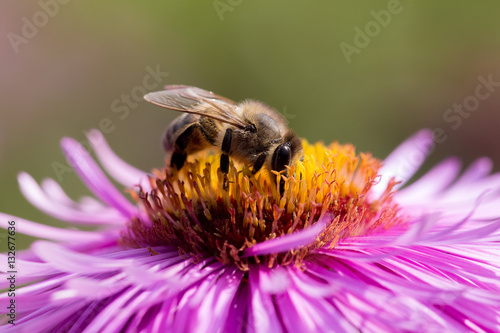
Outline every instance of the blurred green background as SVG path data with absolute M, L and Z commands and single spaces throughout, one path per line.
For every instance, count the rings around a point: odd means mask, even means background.
M 59 148 L 60 137 L 69 136 L 83 141 L 85 130 L 98 127 L 102 119 L 110 119 L 113 130 L 105 136 L 117 153 L 132 164 L 145 170 L 163 165 L 160 137 L 166 125 L 178 114 L 132 99 L 126 116 L 116 108 L 125 105 L 121 96 L 140 92 L 149 68 L 162 71 L 157 88 L 167 84 L 182 84 L 198 86 L 236 100 L 251 98 L 260 100 L 283 112 L 299 135 L 310 140 L 352 142 L 361 151 L 370 151 L 382 159 L 400 142 L 420 128 L 443 128 L 448 140 L 437 145 L 426 167 L 448 155 L 459 155 L 466 164 L 485 154 L 494 159 L 499 171 L 500 88 L 481 101 L 476 110 L 460 117 L 460 126 L 455 129 L 443 117 L 449 109 L 474 95 L 480 76 L 500 82 L 500 28 L 498 17 L 500 2 L 496 1 L 382 1 L 323 2 L 319 4 L 302 1 L 223 0 L 211 1 L 89 1 L 69 0 L 11 1 L 0 3 L 1 60 L 0 67 L 0 211 L 29 219 L 60 226 L 64 224 L 40 213 L 24 200 L 18 189 L 16 178 L 18 171 L 26 171 L 40 181 L 46 177 L 56 178 L 52 162 L 65 163 Z M 65 173 L 60 184 L 75 198 L 88 193 L 73 173 Z M 33 239 L 24 236 L 21 241 L 23 246 Z

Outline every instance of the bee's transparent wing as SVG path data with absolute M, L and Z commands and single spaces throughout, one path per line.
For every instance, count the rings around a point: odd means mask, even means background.
M 165 90 L 156 92 L 149 93 L 143 97 L 145 100 L 159 106 L 176 111 L 196 114 L 218 120 L 230 124 L 239 128 L 244 128 L 249 125 L 244 122 L 236 111 L 237 105 L 235 102 L 213 93 L 196 87 L 177 85 L 165 86 Z

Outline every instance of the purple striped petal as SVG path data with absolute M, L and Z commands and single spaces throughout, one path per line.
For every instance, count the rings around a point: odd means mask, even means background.
M 151 188 L 148 178 L 148 174 L 130 165 L 122 160 L 110 147 L 100 131 L 93 129 L 88 132 L 87 136 L 99 161 L 107 172 L 109 174 L 117 181 L 124 186 L 130 188 L 138 185 L 142 186 L 144 191 L 149 191 Z
M 324 229 L 331 219 L 326 217 L 314 224 L 314 225 L 307 229 L 277 238 L 262 242 L 244 250 L 243 257 L 271 254 L 272 253 L 278 253 L 288 251 L 309 244 L 315 240 Z
M 384 164 L 379 173 L 381 176 L 379 183 L 372 187 L 371 192 L 374 197 L 379 197 L 385 191 L 390 180 L 394 178 L 402 183 L 397 185 L 400 187 L 406 183 L 415 173 L 425 160 L 426 157 L 433 147 L 433 133 L 429 130 L 425 129 L 418 132 L 402 143 L 384 160 Z
M 48 196 L 42 190 L 31 176 L 25 173 L 20 173 L 18 176 L 18 183 L 19 181 L 21 191 L 27 200 L 34 206 L 45 213 L 61 220 L 69 222 L 94 225 L 97 224 L 124 225 L 126 219 L 115 210 L 109 209 L 102 209 L 96 212 L 87 212 L 78 210 L 71 207 L 58 204 Z
M 43 241 L 37 241 L 32 246 L 33 250 L 37 256 L 62 272 L 75 273 L 80 273 L 85 274 L 115 271 L 131 265 L 134 262 L 130 259 L 108 259 L 71 251 L 69 249 L 57 244 Z
M 5 229 L 9 228 L 8 221 L 16 220 L 16 232 L 32 236 L 56 241 L 75 242 L 93 242 L 97 241 L 104 242 L 110 239 L 117 238 L 113 233 L 100 233 L 57 228 L 44 225 L 33 222 L 10 215 L 0 213 L 0 227 Z
M 409 187 L 403 189 L 396 193 L 395 196 L 398 202 L 407 202 L 411 203 L 412 201 L 425 199 L 423 200 L 427 201 L 435 195 L 439 195 L 439 193 L 447 188 L 457 177 L 461 167 L 460 162 L 455 158 L 450 158 L 437 165 L 418 180 Z
M 138 215 L 138 209 L 130 203 L 113 185 L 107 178 L 83 147 L 76 141 L 70 138 L 66 138 L 61 141 L 61 145 L 69 164 L 73 167 L 86 186 L 98 197 L 103 201 L 114 208 L 128 218 Z

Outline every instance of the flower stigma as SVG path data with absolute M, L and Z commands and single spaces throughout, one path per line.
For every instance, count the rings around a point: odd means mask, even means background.
M 382 196 L 375 197 L 368 192 L 377 182 L 381 161 L 365 153 L 356 154 L 354 146 L 335 142 L 326 147 L 323 143 L 310 144 L 303 140 L 304 159 L 288 169 L 287 175 L 262 170 L 253 176 L 248 166 L 231 164 L 228 176 L 230 186 L 228 190 L 223 189 L 224 177 L 219 168 L 220 155 L 198 154 L 195 159 L 187 162 L 176 177 L 169 175 L 168 168 L 154 171 L 154 176 L 150 177 L 152 191 L 130 190 L 134 200 L 146 211 L 149 221 L 140 216 L 130 221 L 126 230 L 121 233 L 121 244 L 131 247 L 173 246 L 177 248 L 181 256 L 190 257 L 196 262 L 212 257 L 224 264 L 234 264 L 240 269 L 247 272 L 253 263 L 270 267 L 292 265 L 302 267 L 303 260 L 320 248 L 334 248 L 339 240 L 366 235 L 387 229 L 402 222 L 397 206 L 392 200 L 395 181 L 390 181 Z M 328 219 L 325 227 L 309 244 L 289 248 L 285 251 L 263 255 L 243 256 L 243 252 L 257 244 L 289 235 L 308 229 L 322 219 Z M 284 192 L 280 195 L 279 178 L 284 179 Z

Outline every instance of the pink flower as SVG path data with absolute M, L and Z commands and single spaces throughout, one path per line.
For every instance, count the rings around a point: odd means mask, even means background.
M 214 156 L 202 157 L 185 167 L 178 181 L 159 170 L 149 174 L 128 165 L 113 153 L 100 133 L 91 130 L 89 137 L 100 163 L 109 175 L 129 189 L 134 205 L 121 190 L 116 189 L 98 165 L 76 141 L 67 138 L 62 140 L 63 151 L 79 176 L 95 196 L 74 201 L 66 195 L 56 181 L 49 179 L 39 184 L 25 172 L 19 175 L 20 189 L 30 202 L 45 213 L 72 224 L 96 226 L 94 231 L 55 228 L 0 213 L 0 225 L 7 230 L 9 221 L 15 221 L 17 232 L 41 238 L 26 251 L 16 252 L 16 297 L 3 292 L 0 307 L 5 310 L 14 298 L 16 306 L 14 326 L 4 317 L 3 332 L 235 332 L 278 332 L 285 331 L 308 332 L 468 331 L 487 332 L 500 331 L 500 174 L 490 174 L 491 162 L 481 158 L 460 175 L 460 163 L 454 159 L 445 160 L 409 186 L 404 186 L 420 166 L 432 144 L 431 132 L 423 130 L 405 141 L 381 164 L 367 154 L 355 155 L 353 146 L 333 144 L 329 147 L 305 144 L 305 160 L 294 168 L 295 177 L 287 178 L 283 197 L 270 184 L 271 175 L 249 176 L 244 169 L 230 169 L 231 187 L 228 193 L 221 188 L 216 167 L 211 167 Z M 0 263 L 3 274 L 1 285 L 4 290 L 10 286 L 7 254 L 3 254 Z

